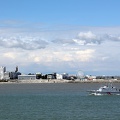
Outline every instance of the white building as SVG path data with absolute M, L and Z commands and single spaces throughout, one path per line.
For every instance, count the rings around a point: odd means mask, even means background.
M 18 75 L 18 80 L 36 80 L 36 75 Z
M 4 78 L 4 67 L 0 67 L 0 80 L 3 80 Z
M 85 76 L 89 79 L 87 80 L 96 80 L 96 76 L 88 75 Z
M 63 79 L 63 75 L 61 74 L 56 74 L 56 79 Z
M 5 80 L 9 80 L 11 78 L 9 76 L 9 72 L 5 72 L 4 74 L 4 78 Z
M 6 80 L 10 79 L 9 74 L 9 72 L 6 72 L 6 67 L 2 67 L 4 66 L 0 67 L 0 80 Z

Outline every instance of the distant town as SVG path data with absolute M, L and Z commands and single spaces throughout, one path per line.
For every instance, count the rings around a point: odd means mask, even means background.
M 67 73 L 63 73 L 59 74 L 57 73 L 43 74 L 39 72 L 34 74 L 30 73 L 26 74 L 21 74 L 23 73 L 19 72 L 18 66 L 16 66 L 14 71 L 8 71 L 7 72 L 6 67 L 1 66 L 0 69 L 0 82 L 5 82 L 12 81 L 17 80 L 15 81 L 30 80 L 32 81 L 37 80 L 49 80 L 47 81 L 52 80 L 61 80 L 76 81 L 93 81 L 97 80 L 95 81 L 100 80 L 120 80 L 120 76 L 100 76 L 84 75 L 85 74 L 81 71 L 77 71 L 79 72 L 75 74 L 77 75 L 70 75 Z

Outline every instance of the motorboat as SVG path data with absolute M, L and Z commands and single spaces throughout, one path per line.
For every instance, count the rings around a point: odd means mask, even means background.
M 120 89 L 119 89 L 112 85 L 112 83 L 109 83 L 109 84 L 99 88 L 98 90 L 90 90 L 86 91 L 89 92 L 90 95 L 120 95 Z

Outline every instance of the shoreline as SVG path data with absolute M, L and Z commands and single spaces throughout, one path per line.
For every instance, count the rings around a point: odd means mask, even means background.
M 109 79 L 109 80 L 100 79 L 94 80 L 70 80 L 60 79 L 62 80 L 54 79 L 49 80 L 47 79 L 42 79 L 36 80 L 37 79 L 33 80 L 10 80 L 2 82 L 1 80 L 0 84 L 13 84 L 18 83 L 16 84 L 27 83 L 31 84 L 34 83 L 106 83 L 111 82 L 116 83 L 120 83 L 120 80 Z

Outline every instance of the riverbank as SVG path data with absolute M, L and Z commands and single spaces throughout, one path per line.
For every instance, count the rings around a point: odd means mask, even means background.
M 5 84 L 14 83 L 105 83 L 109 82 L 120 83 L 120 80 L 112 79 L 107 80 L 103 79 L 89 80 L 71 80 L 59 79 L 61 80 L 56 79 L 52 79 L 50 80 L 46 79 L 42 79 L 28 80 L 16 80 L 18 79 L 15 80 L 1 81 L 0 84 L 4 84 L 5 82 Z

